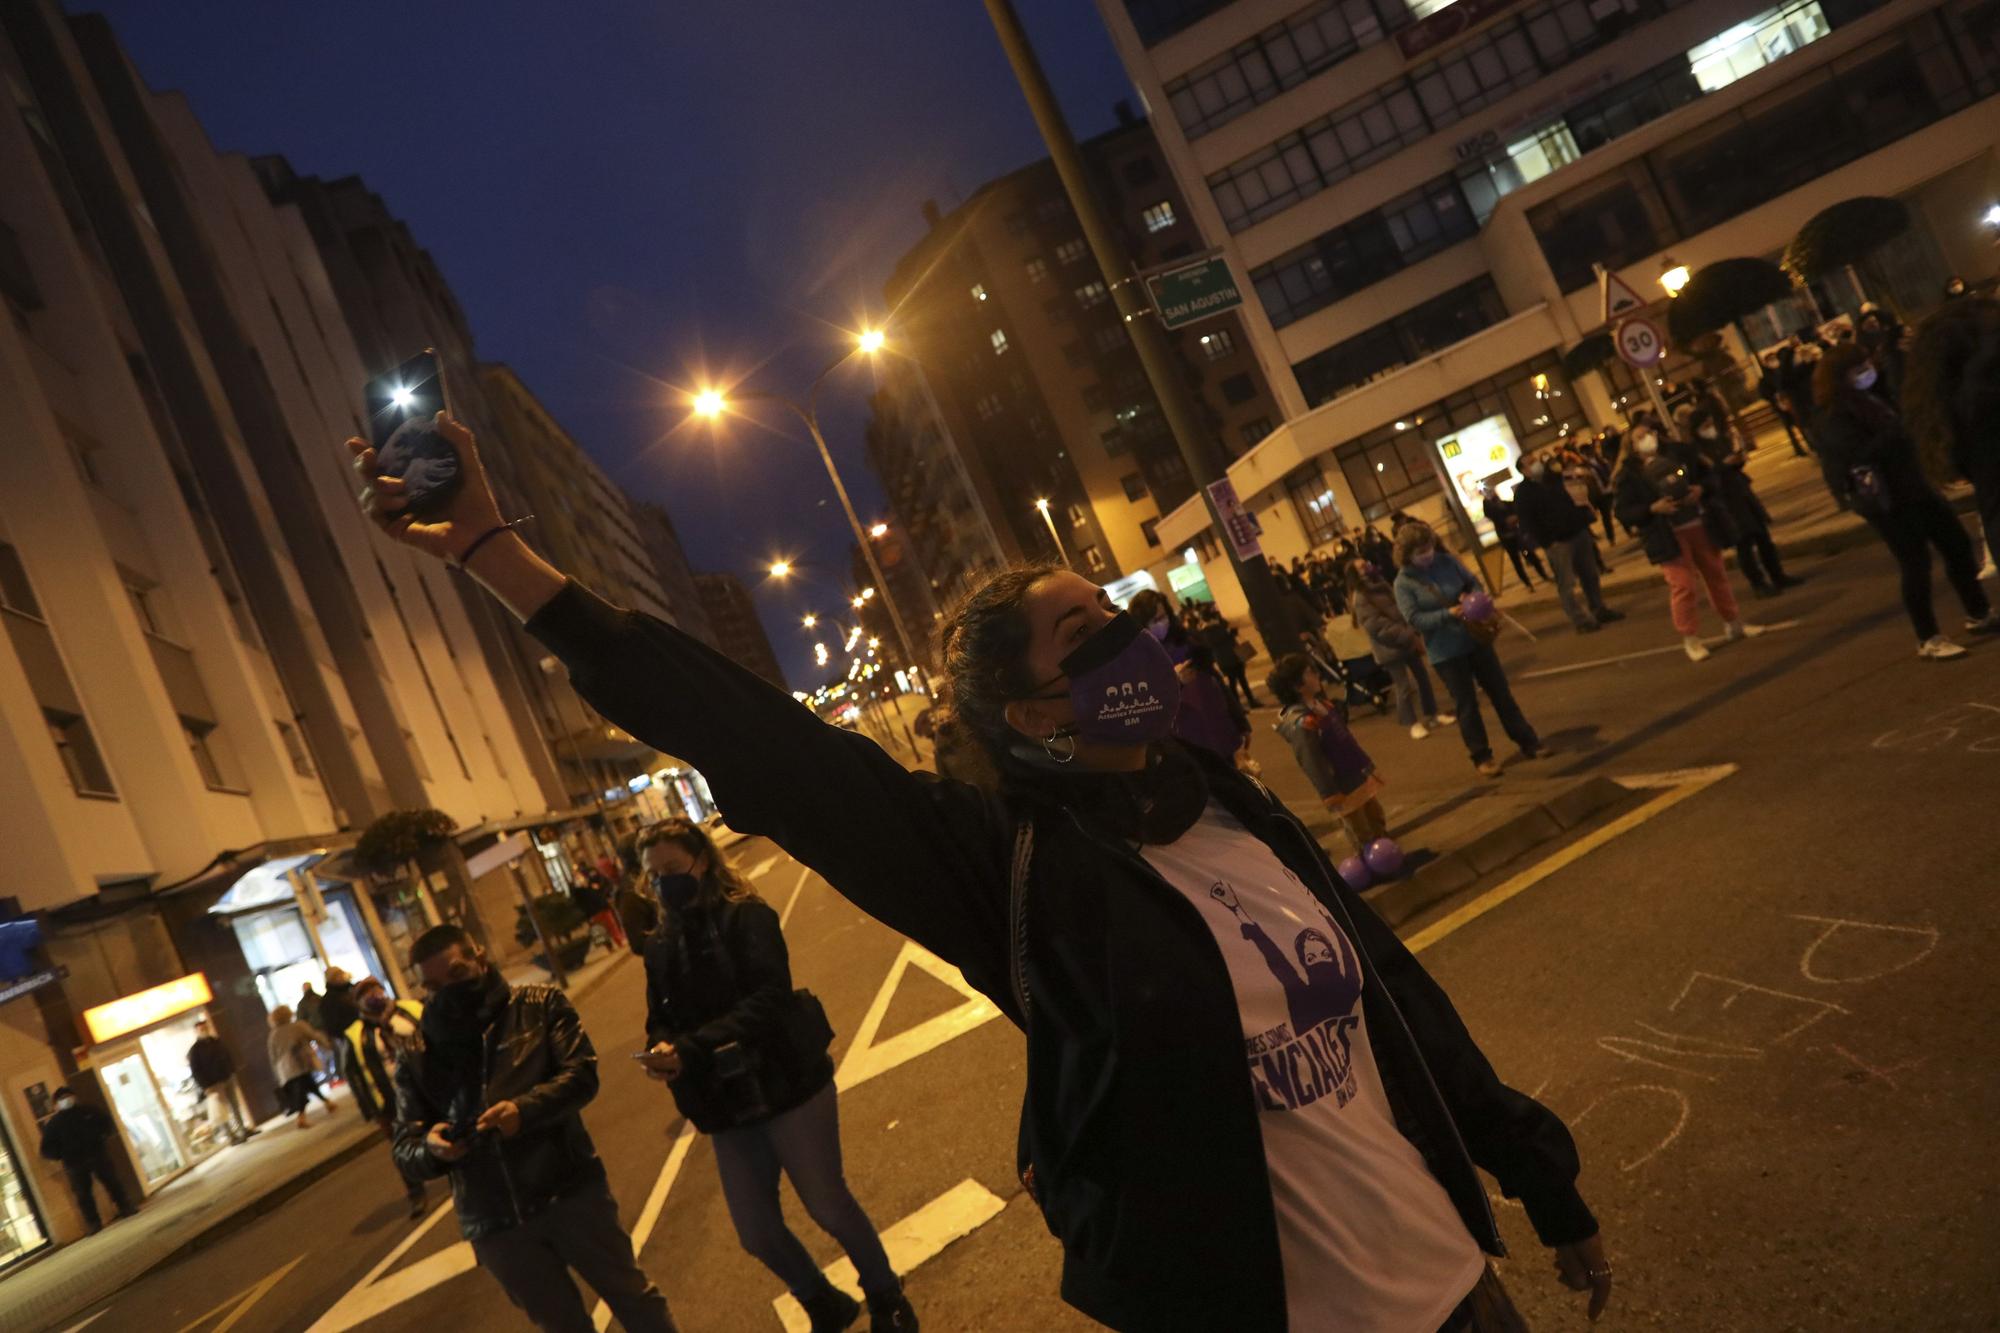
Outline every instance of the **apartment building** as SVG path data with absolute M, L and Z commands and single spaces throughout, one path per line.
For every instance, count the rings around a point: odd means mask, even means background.
M 694 580 L 708 622 L 720 651 L 732 660 L 767 680 L 783 691 L 790 689 L 759 617 L 750 591 L 737 576 L 725 573 L 696 573 Z
M 264 1057 L 265 1014 L 334 964 L 404 985 L 398 961 L 413 933 L 444 917 L 507 927 L 519 885 L 493 856 L 472 867 L 456 843 L 441 850 L 441 880 L 373 882 L 347 856 L 359 830 L 390 810 L 438 808 L 466 831 L 547 821 L 550 807 L 506 718 L 503 695 L 445 570 L 384 539 L 358 511 L 342 439 L 358 430 L 364 365 L 302 215 L 272 203 L 249 161 L 214 150 L 180 97 L 149 91 L 102 20 L 32 0 L 0 9 L 0 431 L 10 470 L 0 498 L 0 838 L 0 918 L 34 921 L 41 941 L 0 982 L 0 1264 L 83 1230 L 57 1172 L 29 1152 L 54 1087 L 69 1081 L 112 1111 L 132 1186 L 148 1194 L 203 1159 L 219 1142 L 187 1084 L 185 1053 L 203 1016 L 235 1052 L 246 1110 L 260 1118 L 276 1109 Z
M 882 408 L 878 434 L 901 429 L 923 445 L 883 441 L 873 449 L 910 532 L 937 532 L 949 521 L 911 506 L 923 475 L 963 481 L 929 498 L 934 508 L 969 491 L 981 507 L 1002 558 L 1060 558 L 1099 582 L 1166 582 L 1165 571 L 1179 560 L 1155 531 L 1160 518 L 1194 494 L 1190 475 L 1052 165 L 1044 160 L 982 186 L 949 214 L 925 204 L 929 233 L 896 267 L 887 288 L 897 346 L 918 363 L 927 392 L 900 390 Z M 1135 263 L 1142 269 L 1204 252 L 1202 235 L 1148 125 L 1121 108 L 1121 124 L 1082 145 L 1102 201 L 1123 230 Z M 1172 333 L 1204 411 L 1204 447 L 1218 465 L 1251 446 L 1282 416 L 1235 313 L 1222 313 Z M 966 562 L 928 538 L 917 550 L 939 589 L 965 578 Z
M 1993 235 L 1979 221 L 2000 197 L 2000 30 L 1986 0 L 1311 0 L 1099 0 L 1099 7 L 1199 225 L 1252 290 L 1242 324 L 1283 408 L 1283 423 L 1229 471 L 1262 523 L 1268 552 L 1285 558 L 1396 507 L 1443 521 L 1474 519 L 1444 488 L 1469 447 L 1504 455 L 1548 441 L 1565 424 L 1609 420 L 1629 376 L 1563 377 L 1560 355 L 1601 324 L 1595 263 L 1654 299 L 1663 269 L 1739 256 L 1775 257 L 1812 214 L 1849 196 L 1888 195 L 1907 201 L 1919 223 L 1881 258 L 1890 300 L 1922 309 L 1951 271 L 1975 277 L 1994 271 Z M 1774 339 L 1811 316 L 1805 306 L 1773 308 L 1753 329 Z M 1170 546 L 1206 525 L 1192 505 L 1160 525 Z M 1852 310 L 1860 293 L 1836 283 L 1815 291 L 1823 311 Z
M 702 605 L 690 563 L 671 518 L 664 507 L 652 501 L 635 502 L 632 512 L 642 543 L 649 554 L 672 620 L 678 627 L 712 647 L 718 646 Z

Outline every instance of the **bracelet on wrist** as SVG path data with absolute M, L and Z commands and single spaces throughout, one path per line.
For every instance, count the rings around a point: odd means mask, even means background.
M 465 572 L 470 561 L 480 548 L 494 537 L 511 530 L 531 520 L 534 516 L 530 514 L 490 527 L 474 539 L 456 559 L 448 561 L 449 567 L 460 572 Z

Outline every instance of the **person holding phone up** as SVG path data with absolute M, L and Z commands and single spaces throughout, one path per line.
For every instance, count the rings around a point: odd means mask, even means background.
M 478 1260 L 535 1327 L 555 1333 L 596 1333 L 571 1272 L 584 1277 L 628 1333 L 676 1333 L 666 1298 L 637 1264 L 631 1240 L 621 1225 L 605 1169 L 579 1113 L 599 1090 L 595 1052 L 574 1008 L 560 989 L 539 985 L 511 987 L 462 927 L 440 924 L 416 939 L 410 961 L 428 996 L 421 1015 L 422 1046 L 398 1064 L 394 1078 L 397 1112 L 393 1154 L 409 1180 L 449 1177 L 460 1228 Z
M 683 819 L 670 819 L 641 830 L 634 846 L 664 914 L 645 946 L 648 1050 L 637 1057 L 649 1076 L 666 1082 L 680 1111 L 711 1139 L 727 1206 L 743 1248 L 780 1278 L 808 1313 L 814 1333 L 846 1329 L 859 1316 L 859 1304 L 829 1282 L 782 1217 L 779 1176 L 788 1176 L 811 1218 L 842 1244 L 860 1279 L 875 1333 L 913 1333 L 920 1327 L 873 1225 L 843 1177 L 833 1065 L 824 1011 L 810 992 L 794 991 L 779 916 L 722 857 L 704 830 Z

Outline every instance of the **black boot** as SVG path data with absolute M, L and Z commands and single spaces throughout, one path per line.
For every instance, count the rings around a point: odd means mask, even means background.
M 840 1333 L 848 1328 L 859 1316 L 862 1307 L 849 1295 L 829 1284 L 820 1294 L 808 1299 L 802 1299 L 801 1303 L 810 1319 L 811 1333 Z
M 870 1333 L 916 1333 L 920 1326 L 916 1313 L 899 1287 L 882 1292 L 869 1294 L 866 1298 L 871 1319 Z

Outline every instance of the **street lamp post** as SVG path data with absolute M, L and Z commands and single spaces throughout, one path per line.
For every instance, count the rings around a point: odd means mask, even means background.
M 1055 545 L 1060 560 L 1065 566 L 1069 566 L 1069 559 L 1051 514 L 1050 501 L 1045 497 L 1036 499 L 1035 506 L 1044 519 Z
M 862 551 L 876 586 L 881 589 L 905 657 L 913 663 L 918 660 L 900 613 L 880 567 L 868 535 L 857 514 L 817 420 L 816 397 L 823 382 L 858 351 L 871 356 L 883 349 L 885 339 L 882 331 L 870 329 L 859 335 L 855 347 L 843 352 L 812 380 L 803 403 L 776 393 L 761 391 L 733 395 L 743 401 L 766 401 L 791 411 L 806 427 L 819 452 L 855 538 Z M 695 394 L 692 404 L 698 414 L 713 419 L 725 411 L 729 403 L 721 391 L 710 388 Z

